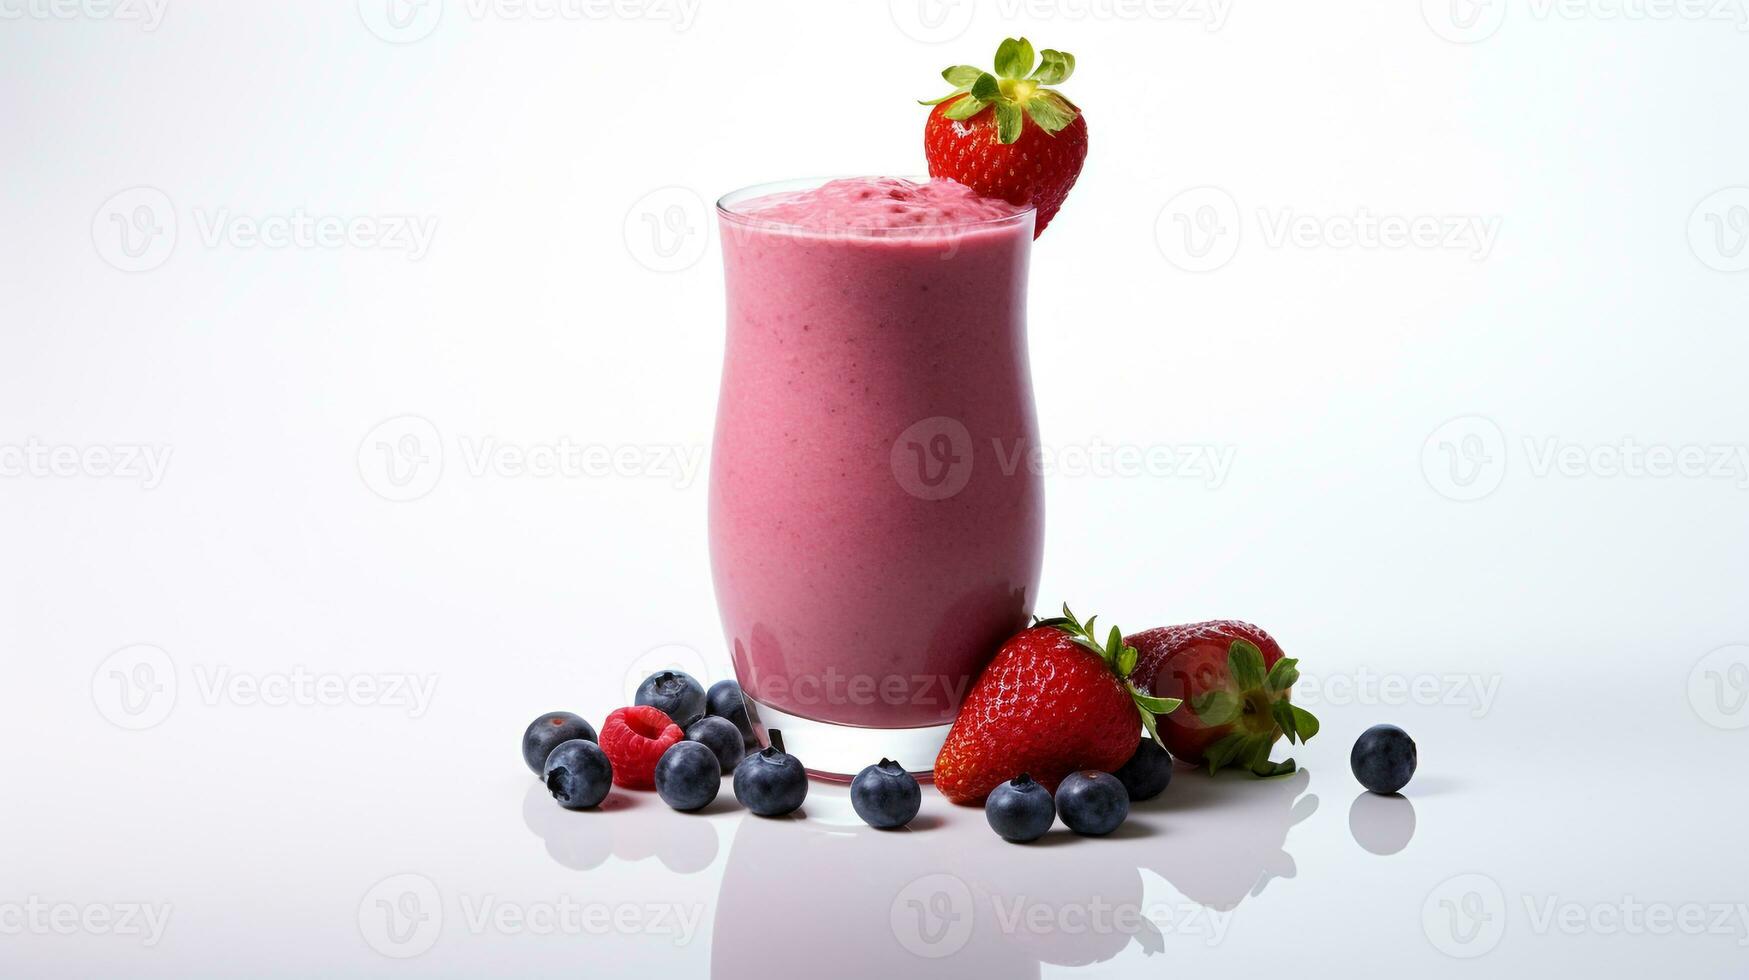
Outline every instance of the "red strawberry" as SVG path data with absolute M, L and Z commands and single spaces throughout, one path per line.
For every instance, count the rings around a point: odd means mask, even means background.
M 1080 173 L 1087 153 L 1087 126 L 1079 109 L 1049 86 L 1065 81 L 1074 71 L 1075 59 L 1070 54 L 1049 49 L 1040 50 L 1036 68 L 1034 50 L 1026 38 L 1004 40 L 995 55 L 995 75 L 970 66 L 956 66 L 943 70 L 943 77 L 956 88 L 951 94 L 923 104 L 934 105 L 925 126 L 925 150 L 930 176 L 955 180 L 986 196 L 1000 198 L 1014 204 L 1035 206 L 1035 239 L 1055 216 Z
M 612 765 L 613 782 L 619 786 L 635 789 L 653 789 L 656 764 L 668 748 L 684 738 L 682 730 L 660 709 L 648 705 L 619 708 L 608 715 L 600 733 L 600 745 Z
M 973 685 L 934 765 L 934 783 L 951 802 L 980 803 L 994 787 L 1025 772 L 1052 791 L 1068 773 L 1085 768 L 1113 771 L 1128 761 L 1138 745 L 1139 727 L 1155 730 L 1155 715 L 1172 711 L 1180 702 L 1148 696 L 1128 681 L 1138 651 L 1123 644 L 1120 631 L 1113 627 L 1103 647 L 1093 638 L 1094 617 L 1081 625 L 1065 605 L 1063 618 L 1045 620 L 1006 641 Z
M 1161 720 L 1158 730 L 1164 746 L 1178 759 L 1208 766 L 1211 772 L 1228 765 L 1244 767 L 1260 777 L 1294 772 L 1294 760 L 1271 764 L 1268 759 L 1272 744 L 1285 733 L 1291 742 L 1309 740 L 1320 728 L 1314 715 L 1290 703 L 1291 688 L 1298 677 L 1297 660 L 1285 657 L 1279 644 L 1262 629 L 1242 621 L 1222 620 L 1151 629 L 1125 639 L 1140 652 L 1131 681 L 1156 696 L 1187 701 L 1186 709 Z

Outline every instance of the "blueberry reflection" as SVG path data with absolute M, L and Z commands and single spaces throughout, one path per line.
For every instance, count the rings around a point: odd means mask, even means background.
M 1349 812 L 1349 828 L 1356 842 L 1371 853 L 1388 856 L 1402 851 L 1412 838 L 1416 828 L 1416 814 L 1412 802 L 1399 794 L 1381 795 L 1363 791 L 1354 799 Z
M 683 874 L 697 873 L 710 866 L 718 851 L 717 833 L 706 817 L 732 804 L 732 792 L 727 805 L 722 798 L 697 814 L 673 815 L 653 792 L 630 791 L 615 787 L 597 810 L 571 811 L 558 806 L 538 780 L 526 792 L 522 807 L 524 823 L 533 834 L 544 841 L 548 855 L 559 865 L 576 870 L 591 870 L 602 865 L 611 856 L 627 862 L 654 858 L 670 871 Z

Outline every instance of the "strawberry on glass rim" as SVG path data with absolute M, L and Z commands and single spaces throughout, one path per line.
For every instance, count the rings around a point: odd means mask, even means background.
M 1024 773 L 1053 792 L 1067 774 L 1084 769 L 1115 771 L 1136 753 L 1141 728 L 1154 735 L 1158 717 L 1179 708 L 1179 700 L 1155 697 L 1130 680 L 1139 652 L 1123 642 L 1121 631 L 1113 627 L 1102 644 L 1095 636 L 1095 616 L 1081 624 L 1065 604 L 1062 617 L 1043 620 L 1006 641 L 972 686 L 934 764 L 934 783 L 952 803 L 978 804 L 996 787 Z
M 1007 38 L 997 49 L 994 74 L 965 64 L 949 67 L 941 73 L 955 91 L 921 104 L 934 106 L 927 119 L 924 140 L 929 175 L 967 185 L 985 196 L 1035 208 L 1035 239 L 1053 219 L 1080 173 L 1087 153 L 1087 126 L 1081 110 L 1052 87 L 1070 78 L 1076 66 L 1073 55 L 1052 49 L 1035 52 L 1027 38 Z

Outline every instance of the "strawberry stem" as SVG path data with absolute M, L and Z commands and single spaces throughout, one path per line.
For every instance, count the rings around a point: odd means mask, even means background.
M 1177 709 L 1183 703 L 1177 699 L 1155 697 L 1140 689 L 1130 678 L 1138 658 L 1138 650 L 1124 643 L 1122 631 L 1116 626 L 1111 627 L 1103 644 L 1095 637 L 1094 626 L 1098 616 L 1091 617 L 1084 623 L 1080 622 L 1065 603 L 1062 608 L 1063 616 L 1046 619 L 1035 618 L 1035 626 L 1053 627 L 1069 635 L 1075 643 L 1098 655 L 1114 673 L 1129 693 L 1145 730 L 1158 743 L 1157 717 Z
M 994 60 L 995 74 L 971 66 L 957 65 L 943 70 L 942 76 L 955 89 L 947 95 L 920 103 L 927 106 L 955 100 L 943 113 L 948 119 L 967 120 L 993 106 L 996 118 L 997 142 L 1011 145 L 1021 138 L 1027 119 L 1051 136 L 1070 125 L 1079 115 L 1077 108 L 1052 87 L 1071 77 L 1076 65 L 1072 54 L 1052 49 L 1035 50 L 1026 38 L 1006 38 L 999 47 Z

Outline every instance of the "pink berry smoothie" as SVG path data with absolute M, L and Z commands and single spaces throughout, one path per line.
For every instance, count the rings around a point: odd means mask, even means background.
M 710 475 L 710 543 L 716 595 L 734 667 L 754 712 L 873 730 L 950 725 L 970 683 L 1006 638 L 1026 626 L 1034 603 L 1042 553 L 1043 509 L 1041 478 L 1027 462 L 1038 436 L 1026 347 L 1026 281 L 1034 225 L 1032 211 L 984 198 L 952 181 L 857 178 L 742 191 L 719 204 L 727 292 L 727 336 Z M 933 757 L 900 761 L 927 771 Z

